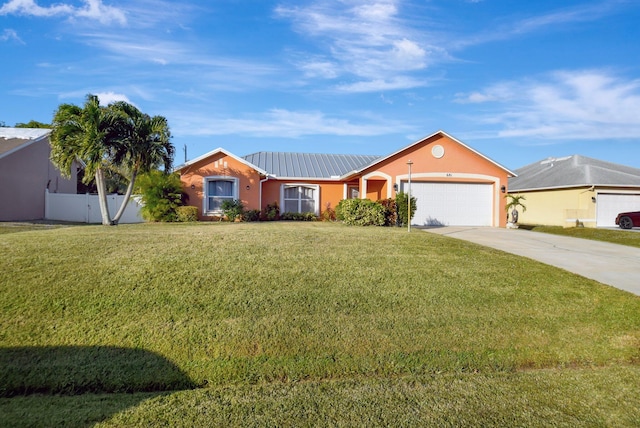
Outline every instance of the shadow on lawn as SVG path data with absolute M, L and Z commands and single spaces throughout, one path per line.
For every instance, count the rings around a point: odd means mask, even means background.
M 130 399 L 139 395 L 141 401 L 172 391 L 192 389 L 196 387 L 195 383 L 176 365 L 162 356 L 146 350 L 114 347 L 92 346 L 59 346 L 55 347 L 22 347 L 0 348 L 0 397 L 20 399 L 38 393 L 38 399 L 48 400 L 46 396 L 71 397 L 83 394 L 115 394 L 126 393 L 127 399 L 114 399 L 119 405 L 111 406 L 110 412 L 113 414 L 139 403 Z M 104 415 L 99 419 L 106 419 L 109 415 Z M 133 395 L 131 393 L 147 393 Z

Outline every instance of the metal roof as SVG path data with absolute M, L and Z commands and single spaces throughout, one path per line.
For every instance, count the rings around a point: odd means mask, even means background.
M 640 169 L 578 155 L 556 158 L 548 158 L 515 170 L 518 176 L 509 179 L 509 192 L 528 190 L 553 189 L 571 187 L 596 186 L 640 187 Z
M 256 152 L 242 157 L 248 162 L 264 170 L 269 174 L 281 178 L 307 178 L 336 179 L 348 173 L 370 164 L 381 157 L 377 156 L 365 155 L 323 154 L 278 152 Z

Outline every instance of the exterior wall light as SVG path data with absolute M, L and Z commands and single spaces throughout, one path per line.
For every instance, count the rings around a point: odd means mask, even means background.
M 500 187 L 501 193 L 506 193 L 506 187 L 507 186 L 503 185 Z

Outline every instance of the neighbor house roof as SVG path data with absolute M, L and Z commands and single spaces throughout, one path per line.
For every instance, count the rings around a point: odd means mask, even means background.
M 531 164 L 516 170 L 518 176 L 509 179 L 509 192 L 519 191 L 594 186 L 640 187 L 640 169 L 578 155 L 556 158 L 549 158 Z
M 367 155 L 323 154 L 276 152 L 258 152 L 242 157 L 247 161 L 268 172 L 268 174 L 280 178 L 292 178 L 337 179 L 345 174 L 369 164 L 380 157 L 379 156 Z
M 50 129 L 36 128 L 22 128 L 0 127 L 0 158 L 5 157 L 35 142 L 39 141 L 48 136 L 51 131 Z

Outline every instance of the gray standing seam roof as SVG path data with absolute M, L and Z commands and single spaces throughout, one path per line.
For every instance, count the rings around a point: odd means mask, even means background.
M 366 166 L 380 158 L 380 156 L 366 155 L 322 154 L 279 152 L 259 152 L 243 156 L 243 159 L 277 177 L 284 178 L 288 177 L 293 178 L 321 178 L 326 179 L 335 178 Z
M 640 169 L 578 155 L 559 158 L 549 158 L 526 166 L 516 170 L 518 176 L 509 179 L 509 191 L 514 191 L 600 185 L 598 186 L 635 187 L 640 187 Z

